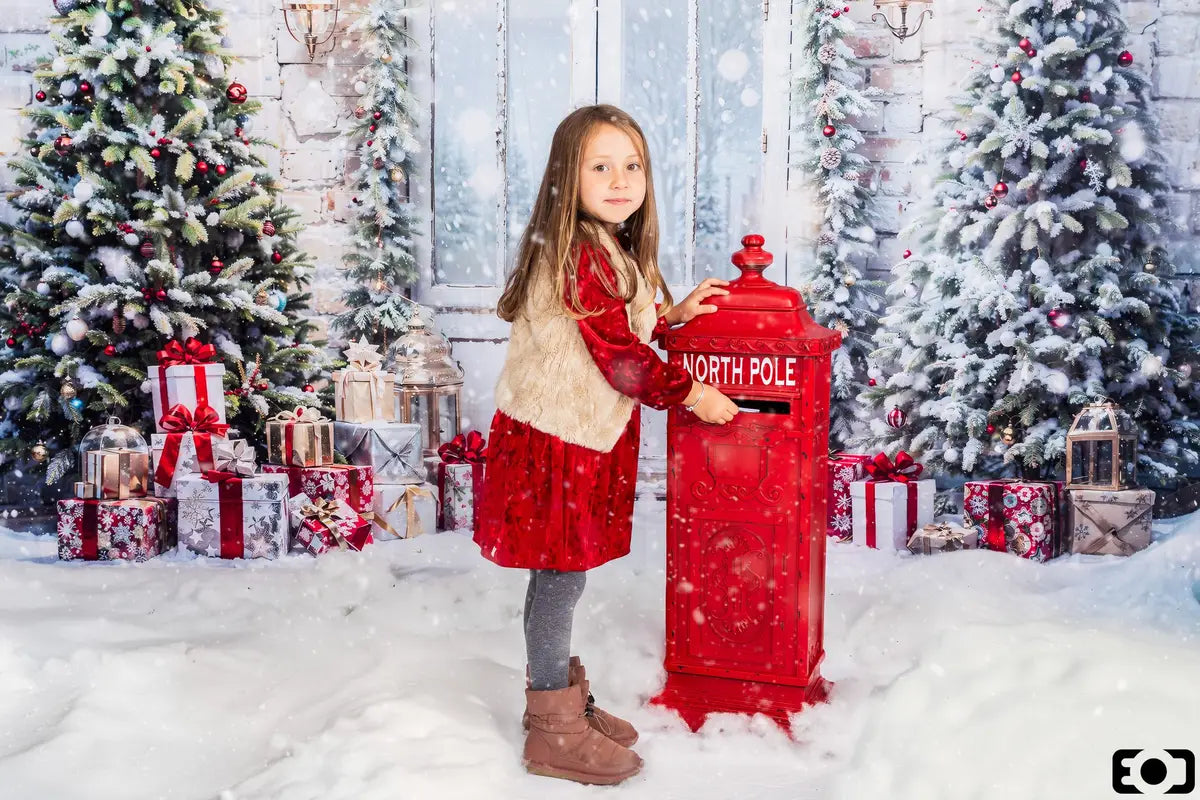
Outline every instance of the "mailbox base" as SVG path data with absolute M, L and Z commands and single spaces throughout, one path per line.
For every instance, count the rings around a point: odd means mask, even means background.
M 666 684 L 661 693 L 650 699 L 650 703 L 677 711 L 693 732 L 699 730 L 708 714 L 717 713 L 766 714 L 786 730 L 790 727 L 789 716 L 813 704 L 826 701 L 834 684 L 814 673 L 808 685 L 792 686 L 748 680 L 679 673 L 668 671 Z

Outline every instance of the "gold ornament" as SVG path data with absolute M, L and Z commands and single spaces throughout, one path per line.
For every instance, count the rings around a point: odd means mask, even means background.
M 78 392 L 72 382 L 66 381 L 61 385 L 60 394 L 63 399 L 69 400 L 75 397 Z
M 126 330 L 126 321 L 122 314 L 114 314 L 112 321 L 112 329 L 114 334 L 120 335 Z
M 1149 274 L 1154 274 L 1157 270 L 1157 265 L 1152 262 L 1149 262 L 1144 265 L 1144 271 Z
M 261 305 L 267 305 L 269 298 L 268 294 L 265 290 L 261 290 L 255 295 L 255 300 L 256 304 Z
M 30 455 L 33 460 L 38 463 L 44 462 L 49 456 L 49 451 L 44 442 L 39 442 L 31 448 Z
M 398 167 L 394 167 L 391 171 L 389 176 L 392 182 L 397 183 L 404 181 L 404 172 Z
M 1001 440 L 1006 445 L 1012 445 L 1015 441 L 1015 432 L 1012 426 L 1007 426 L 1002 430 Z
M 857 281 L 854 275 L 847 274 L 843 278 L 843 284 L 848 287 L 851 287 L 855 285 Z
M 390 53 L 385 53 L 379 57 L 382 63 L 389 64 L 392 62 L 393 58 Z

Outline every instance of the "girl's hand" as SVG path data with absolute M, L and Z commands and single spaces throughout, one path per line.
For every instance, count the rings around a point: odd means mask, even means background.
M 729 398 L 713 386 L 694 381 L 693 388 L 684 402 L 685 407 L 694 405 L 693 412 L 701 421 L 712 424 L 725 424 L 733 419 L 739 412 L 737 405 Z
M 713 278 L 707 278 L 680 303 L 672 308 L 668 314 L 668 323 L 674 325 L 688 322 L 696 316 L 704 314 L 710 314 L 718 311 L 718 306 L 702 303 L 707 298 L 714 295 L 728 295 L 729 291 L 720 287 L 729 285 L 729 281 Z

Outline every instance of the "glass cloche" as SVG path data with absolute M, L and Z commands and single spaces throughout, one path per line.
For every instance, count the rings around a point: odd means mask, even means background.
M 79 449 L 84 481 L 90 481 L 92 477 L 87 474 L 87 459 L 85 454 L 91 451 L 110 449 L 124 450 L 149 455 L 150 449 L 140 432 L 136 429 L 125 425 L 116 417 L 109 417 L 105 423 L 91 428 L 82 438 Z

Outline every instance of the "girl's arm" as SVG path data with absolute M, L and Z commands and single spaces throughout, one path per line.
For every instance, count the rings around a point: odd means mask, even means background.
M 600 281 L 600 271 L 605 272 L 611 284 L 616 286 L 616 277 L 603 255 L 587 246 L 580 249 L 578 270 L 579 296 L 583 308 L 600 314 L 578 320 L 579 328 L 592 357 L 610 385 L 619 392 L 660 410 L 682 402 L 693 393 L 693 379 L 682 367 L 664 362 L 650 346 L 640 341 L 631 328 L 624 301 L 607 293 Z M 665 328 L 664 318 L 659 318 L 655 329 Z

